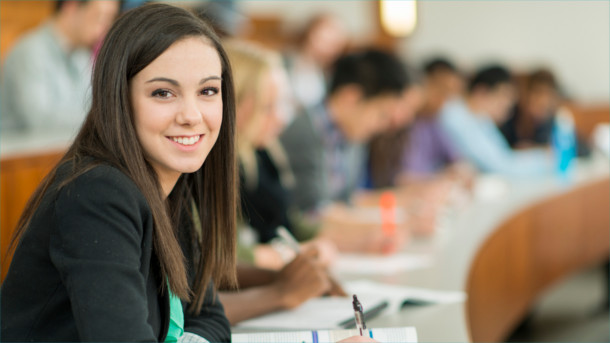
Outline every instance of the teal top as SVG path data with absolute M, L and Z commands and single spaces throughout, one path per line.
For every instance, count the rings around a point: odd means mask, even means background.
M 170 316 L 169 327 L 165 342 L 177 342 L 180 337 L 184 334 L 184 315 L 181 301 L 175 294 L 170 291 L 168 286 L 168 290 L 170 298 Z

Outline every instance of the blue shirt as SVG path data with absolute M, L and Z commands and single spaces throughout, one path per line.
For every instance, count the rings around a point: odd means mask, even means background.
M 551 174 L 553 167 L 551 155 L 541 150 L 512 151 L 510 147 L 493 121 L 487 116 L 483 114 L 473 113 L 462 99 L 454 99 L 446 104 L 441 111 L 440 120 L 441 126 L 446 132 L 457 149 L 463 157 L 484 172 L 496 173 L 508 176 L 533 176 Z

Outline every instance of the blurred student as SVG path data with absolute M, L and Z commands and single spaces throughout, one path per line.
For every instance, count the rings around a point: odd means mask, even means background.
M 513 151 L 498 129 L 497 125 L 505 121 L 515 98 L 512 78 L 508 70 L 502 66 L 492 65 L 480 69 L 470 80 L 466 94 L 463 98 L 456 98 L 447 103 L 441 110 L 440 121 L 443 128 L 447 133 L 460 154 L 482 172 L 496 173 L 508 176 L 532 176 L 549 174 L 552 170 L 552 162 L 550 154 L 544 151 L 537 150 L 518 152 Z
M 436 58 L 427 62 L 424 66 L 423 95 L 424 99 L 422 108 L 418 113 L 410 129 L 403 156 L 401 156 L 402 166 L 402 179 L 405 183 L 412 179 L 423 179 L 433 177 L 449 168 L 456 167 L 460 160 L 460 156 L 441 127 L 438 118 L 440 111 L 447 101 L 460 96 L 463 91 L 463 78 L 454 65 L 446 59 Z
M 252 43 L 233 40 L 226 43 L 229 55 L 234 68 L 237 108 L 237 146 L 239 161 L 241 205 L 243 223 L 255 232 L 257 243 L 266 243 L 255 248 L 253 258 L 257 265 L 269 265 L 263 262 L 266 255 L 273 259 L 273 254 L 265 251 L 272 247 L 269 244 L 277 237 L 277 228 L 283 226 L 294 234 L 300 224 L 289 212 L 290 192 L 294 185 L 295 181 L 286 153 L 277 139 L 285 125 L 285 119 L 282 113 L 286 111 L 288 82 L 279 54 Z
M 400 110 L 403 93 L 408 84 L 407 74 L 403 65 L 394 55 L 370 49 L 343 56 L 335 63 L 331 79 L 328 95 L 324 104 L 299 114 L 282 134 L 281 141 L 287 152 L 296 180 L 293 202 L 301 211 L 314 211 L 333 201 L 349 202 L 351 194 L 362 182 L 364 175 L 365 156 L 364 145 L 372 136 L 386 128 L 395 112 Z
M 376 252 L 382 239 L 379 235 L 380 229 L 359 221 L 349 215 L 347 209 L 329 205 L 339 203 L 350 203 L 353 192 L 362 185 L 365 173 L 366 153 L 365 145 L 372 136 L 385 129 L 396 111 L 400 111 L 403 93 L 409 83 L 402 63 L 393 55 L 372 49 L 368 49 L 343 56 L 334 65 L 328 95 L 324 104 L 300 113 L 282 134 L 281 141 L 286 151 L 295 176 L 296 184 L 291 200 L 294 207 L 310 219 L 323 215 L 323 225 L 319 230 L 320 234 L 330 238 L 343 250 Z
M 287 208 L 291 175 L 285 154 L 277 141 L 283 123 L 279 114 L 281 107 L 280 89 L 288 85 L 279 54 L 250 42 L 231 40 L 224 43 L 233 69 L 236 96 L 237 146 L 239 161 L 241 208 L 241 221 L 258 235 L 259 243 L 269 243 L 276 238 L 276 227 L 292 227 Z M 280 246 L 276 244 L 254 244 L 252 261 L 241 261 L 237 270 L 239 291 L 226 291 L 219 293 L 230 323 L 234 325 L 246 319 L 279 310 L 294 308 L 310 298 L 320 296 L 331 291 L 333 295 L 345 295 L 338 287 L 332 288 L 332 283 L 316 249 L 307 247 L 297 256 L 292 252 L 286 265 L 285 256 L 274 250 Z M 249 266 L 247 262 L 260 266 L 276 267 L 277 271 Z
M 507 119 L 500 127 L 502 133 L 511 147 L 516 148 L 524 148 L 538 146 L 546 146 L 550 144 L 554 113 L 559 105 L 558 85 L 554 76 L 550 71 L 541 69 L 533 72 L 527 75 L 525 80 L 523 89 L 516 104 L 511 109 Z
M 526 75 L 522 88 L 519 93 L 519 99 L 511 110 L 508 119 L 499 128 L 511 147 L 515 149 L 537 148 L 550 146 L 552 139 L 552 134 L 557 114 L 560 110 L 565 112 L 569 110 L 562 106 L 559 86 L 553 73 L 546 69 L 537 69 Z M 578 155 L 585 155 L 589 153 L 589 148 L 583 140 L 578 139 Z
M 49 130 L 76 130 L 84 121 L 89 105 L 92 58 L 92 50 L 104 36 L 117 15 L 120 5 L 119 1 L 61 1 L 56 1 L 56 9 L 51 19 L 21 39 L 9 53 L 4 63 L 1 74 L 0 89 L 2 119 L 0 124 L 3 131 L 44 129 Z
M 110 30 L 96 62 L 92 82 L 92 106 L 83 125 L 70 149 L 32 196 L 17 227 L 15 254 L 1 290 L 2 340 L 9 341 L 175 342 L 183 339 L 192 342 L 230 342 L 230 326 L 215 292 L 216 285 L 235 285 L 236 180 L 234 146 L 235 109 L 231 69 L 225 51 L 211 28 L 185 10 L 164 4 L 151 4 L 134 9 L 120 18 Z
M 228 41 L 226 45 L 234 69 L 237 109 L 237 134 L 242 210 L 244 223 L 255 229 L 259 243 L 267 243 L 276 237 L 276 227 L 283 226 L 292 232 L 292 223 L 288 217 L 289 189 L 294 185 L 294 179 L 285 153 L 277 140 L 284 125 L 279 113 L 281 104 L 280 89 L 287 86 L 279 55 L 252 43 L 236 41 Z
M 422 85 L 414 82 L 404 93 L 400 111 L 396 111 L 390 122 L 389 127 L 374 137 L 369 144 L 368 154 L 367 177 L 367 190 L 359 191 L 355 201 L 358 206 L 378 206 L 384 192 L 391 191 L 396 198 L 397 203 L 409 216 L 408 224 L 411 232 L 417 235 L 429 235 L 435 231 L 438 211 L 445 203 L 448 198 L 448 194 L 453 183 L 437 174 L 428 174 L 426 178 L 419 177 L 415 178 L 405 169 L 403 161 L 406 151 L 410 148 L 409 141 L 412 131 L 412 121 L 423 105 L 425 98 Z
M 368 157 L 366 187 L 373 189 L 396 187 L 398 184 L 400 176 L 403 172 L 402 160 L 410 134 L 412 123 L 423 102 L 423 91 L 422 86 L 418 83 L 412 83 L 403 95 L 401 108 L 391 119 L 387 128 L 374 136 L 370 141 L 368 145 Z
M 327 76 L 330 68 L 335 61 L 344 51 L 347 46 L 348 38 L 346 31 L 341 22 L 331 14 L 320 14 L 310 19 L 299 39 L 296 49 L 288 53 L 286 57 L 286 63 L 297 106 L 304 108 L 309 108 L 321 104 L 326 96 L 327 90 Z

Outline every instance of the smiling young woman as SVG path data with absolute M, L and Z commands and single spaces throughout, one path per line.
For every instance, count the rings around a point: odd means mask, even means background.
M 2 339 L 8 341 L 174 341 L 184 334 L 195 341 L 230 341 L 229 324 L 214 291 L 216 284 L 235 285 L 235 252 L 236 184 L 234 146 L 235 110 L 232 78 L 228 59 L 217 37 L 207 25 L 185 10 L 162 4 L 151 4 L 127 12 L 114 25 L 107 36 L 96 61 L 92 84 L 92 107 L 77 137 L 67 153 L 35 192 L 22 216 L 13 242 L 16 248 L 12 264 L 1 290 Z M 193 224 L 193 216 L 201 222 Z

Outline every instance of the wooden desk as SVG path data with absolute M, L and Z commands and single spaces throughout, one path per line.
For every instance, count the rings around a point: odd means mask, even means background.
M 485 241 L 478 251 L 470 270 L 466 288 L 468 296 L 467 311 L 470 330 L 474 342 L 496 342 L 505 340 L 527 314 L 530 308 L 549 286 L 577 271 L 608 261 L 610 250 L 610 182 L 608 177 L 578 185 L 565 192 L 538 202 L 516 213 L 501 224 Z
M 18 221 L 27 202 L 38 185 L 64 154 L 72 136 L 73 132 L 31 132 L 20 134 L 11 134 L 3 133 L 0 142 L 0 251 L 1 277 L 0 281 L 4 279 L 12 256 L 5 256 Z

